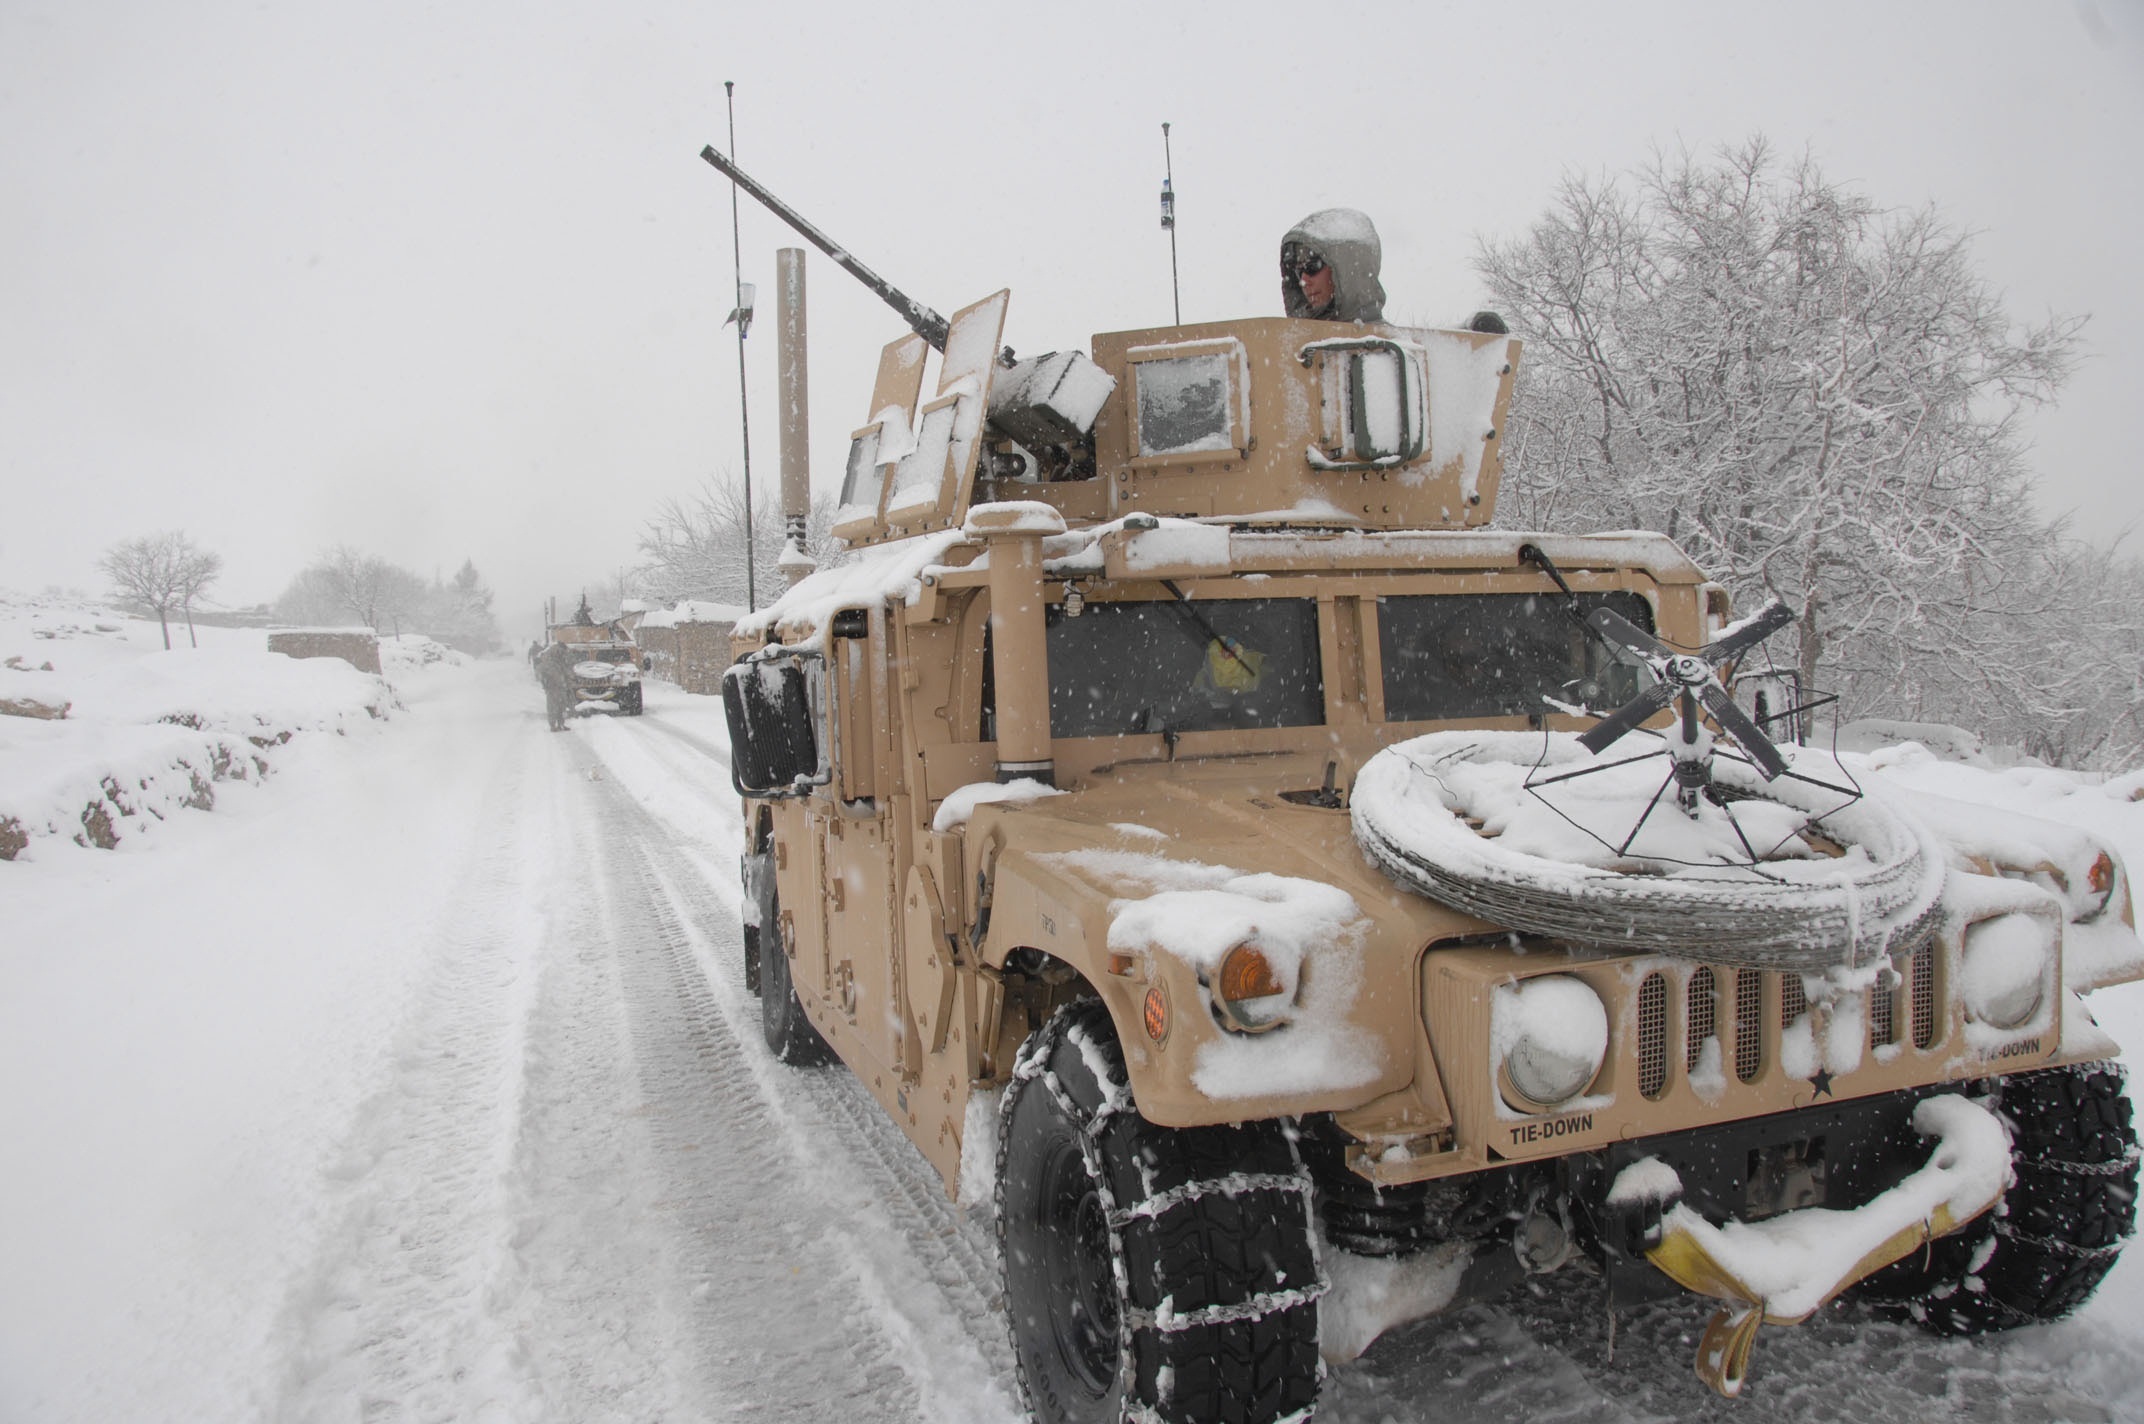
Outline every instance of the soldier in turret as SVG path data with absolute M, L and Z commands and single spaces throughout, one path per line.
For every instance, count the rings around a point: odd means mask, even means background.
M 1291 228 L 1281 243 L 1281 264 L 1284 311 L 1289 317 L 1364 323 L 1382 321 L 1385 292 L 1380 283 L 1381 243 L 1370 217 L 1356 209 L 1336 208 L 1315 212 Z

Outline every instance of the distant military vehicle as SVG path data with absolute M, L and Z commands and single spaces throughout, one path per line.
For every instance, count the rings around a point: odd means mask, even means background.
M 603 704 L 615 712 L 633 716 L 641 715 L 644 704 L 642 680 L 645 665 L 642 653 L 631 633 L 616 621 L 600 622 L 593 619 L 584 600 L 576 620 L 548 628 L 550 642 L 565 646 L 571 658 L 566 668 L 570 707 L 590 711 L 590 704 Z
M 746 965 L 773 1052 L 792 1065 L 841 1059 L 957 1190 L 993 1180 L 1007 1311 L 1026 1403 L 1040 1420 L 1293 1420 L 1313 1408 L 1327 1357 L 1362 1348 L 1320 1324 L 1348 1257 L 1403 1258 L 1444 1270 L 1452 1305 L 1561 1268 L 1591 1275 L 1611 1306 L 1685 1288 L 1723 1302 L 1698 1351 L 1697 1372 L 1721 1392 L 1739 1391 L 1759 1324 L 1796 1322 L 1851 1287 L 1947 1332 L 2054 1319 L 2085 1300 L 2130 1232 L 2137 1167 L 2127 1097 L 2081 995 L 2140 973 L 2127 876 L 2105 847 L 2067 828 L 1893 804 L 1832 756 L 1767 734 L 1796 720 L 1777 681 L 1736 703 L 1733 674 L 1791 615 L 1776 605 L 1733 621 L 1727 595 L 1661 535 L 1533 535 L 1490 528 L 1519 341 L 1497 332 L 1262 318 L 1101 334 L 1087 351 L 1018 359 L 1002 348 L 1003 291 L 943 318 L 893 293 L 917 333 L 889 344 L 849 456 L 836 533 L 864 551 L 738 625 L 725 693 L 745 817 Z M 707 156 L 854 271 L 853 262 L 712 151 Z

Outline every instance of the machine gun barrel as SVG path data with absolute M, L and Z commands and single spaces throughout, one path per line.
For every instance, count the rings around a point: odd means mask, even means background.
M 941 314 L 907 296 L 853 257 L 710 145 L 703 149 L 701 156 L 865 285 L 902 316 L 905 322 L 939 352 L 944 352 L 949 324 Z

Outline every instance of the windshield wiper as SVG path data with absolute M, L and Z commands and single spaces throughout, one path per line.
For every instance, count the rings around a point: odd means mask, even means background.
M 1234 640 L 1224 636 L 1200 613 L 1193 607 L 1188 595 L 1174 580 L 1162 579 L 1161 583 L 1178 601 L 1167 606 L 1191 621 L 1243 669 L 1244 673 L 1255 680 L 1258 674 L 1236 650 Z

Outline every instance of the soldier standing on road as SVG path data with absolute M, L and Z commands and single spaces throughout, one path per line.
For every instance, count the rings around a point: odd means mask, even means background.
M 566 644 L 552 643 L 536 659 L 537 672 L 544 689 L 550 731 L 564 730 L 570 702 L 570 654 Z

